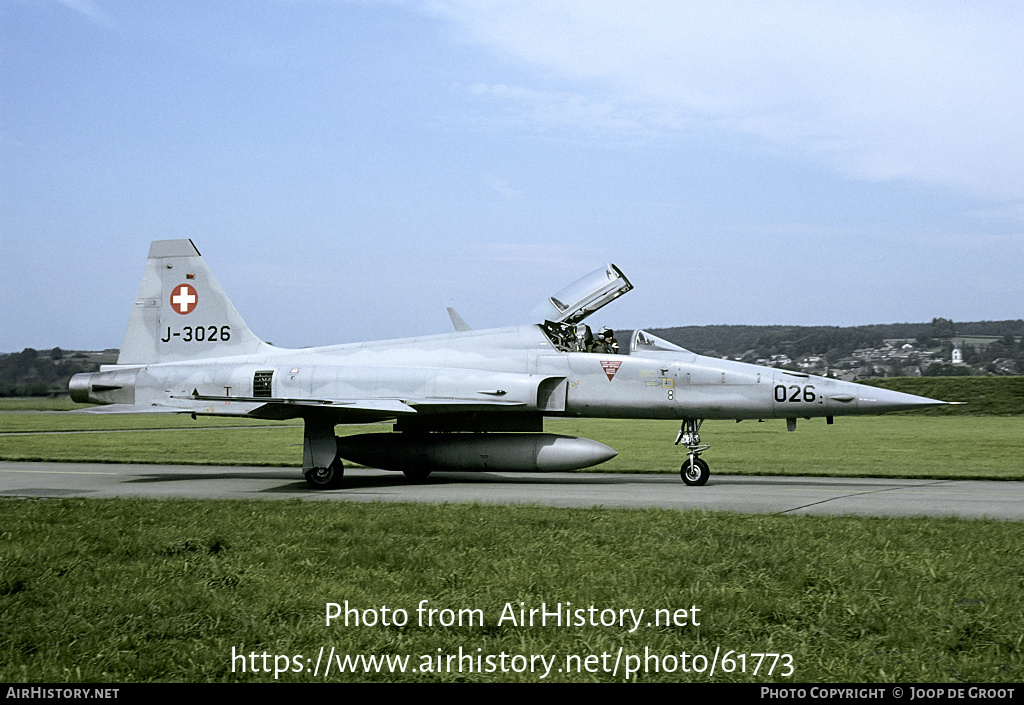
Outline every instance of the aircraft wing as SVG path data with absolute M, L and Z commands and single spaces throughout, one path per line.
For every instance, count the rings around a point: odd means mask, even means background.
M 194 410 L 188 408 L 180 407 L 149 405 L 121 404 L 109 404 L 104 405 L 72 410 L 66 413 L 85 414 L 171 414 L 190 413 Z
M 331 418 L 336 424 L 363 423 L 393 419 L 405 416 L 457 412 L 503 410 L 523 406 L 517 402 L 425 398 L 413 400 L 383 399 L 359 400 L 327 400 L 305 399 L 264 401 L 262 405 L 249 412 L 249 416 L 280 419 L 302 417 L 312 415 Z M 238 398 L 232 398 L 231 402 L 236 402 Z
M 363 423 L 387 420 L 409 415 L 471 411 L 508 409 L 523 406 L 520 402 L 485 399 L 469 399 L 428 397 L 417 399 L 348 399 L 248 397 L 194 394 L 172 398 L 213 403 L 213 409 L 177 408 L 166 410 L 170 413 L 196 413 L 204 415 L 241 415 L 267 419 L 286 419 L 310 416 L 330 417 L 335 423 Z M 120 405 L 127 408 L 122 413 L 145 411 L 151 407 Z M 229 411 L 228 404 L 235 405 L 236 412 Z M 216 409 L 217 404 L 226 405 Z
M 237 404 L 237 413 L 219 409 L 212 415 L 251 416 L 262 418 L 294 418 L 303 416 L 303 409 L 322 409 L 339 418 L 339 423 L 346 423 L 350 418 L 356 421 L 381 420 L 407 414 L 417 414 L 415 408 L 398 400 L 382 399 L 359 400 L 297 399 L 199 395 L 173 398 L 185 400 Z M 151 405 L 137 404 L 109 404 L 75 410 L 67 413 L 88 414 L 190 414 L 211 415 L 209 410 L 188 406 Z
M 191 401 L 211 402 L 212 406 L 205 408 L 181 408 L 181 412 L 208 415 L 230 415 L 249 416 L 266 419 L 284 419 L 304 417 L 311 413 L 334 417 L 337 423 L 357 423 L 395 418 L 402 415 L 417 413 L 415 409 L 398 399 L 366 399 L 362 400 L 348 399 L 260 397 L 211 395 L 203 395 L 195 392 L 187 396 L 176 396 L 171 398 Z M 227 405 L 235 405 L 236 412 Z
M 201 401 L 240 403 L 256 403 L 265 406 L 301 406 L 310 407 L 337 406 L 364 411 L 381 411 L 393 414 L 410 413 L 415 413 L 415 410 L 398 400 L 386 399 L 352 400 L 338 399 L 255 397 L 212 395 L 201 395 L 196 392 L 191 395 L 173 398 Z

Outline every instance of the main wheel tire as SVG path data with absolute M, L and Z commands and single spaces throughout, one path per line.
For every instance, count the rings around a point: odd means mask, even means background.
M 680 477 L 685 484 L 691 486 L 701 486 L 706 484 L 710 476 L 710 472 L 708 464 L 698 457 L 688 458 L 682 465 L 680 471 Z
M 305 480 L 310 488 L 318 490 L 324 490 L 335 489 L 341 486 L 344 475 L 344 465 L 340 459 L 335 459 L 331 466 L 324 468 L 314 468 L 304 474 Z

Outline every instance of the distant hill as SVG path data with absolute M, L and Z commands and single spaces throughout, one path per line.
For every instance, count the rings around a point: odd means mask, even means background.
M 732 357 L 756 351 L 778 354 L 785 353 L 794 358 L 803 355 L 823 355 L 832 350 L 851 352 L 857 348 L 878 347 L 888 340 L 918 340 L 926 344 L 962 337 L 976 337 L 1002 338 L 1008 335 L 1018 338 L 1024 335 L 1024 320 L 990 321 L 960 323 L 938 318 L 929 323 L 909 323 L 881 324 L 851 327 L 763 326 L 727 325 L 656 328 L 648 329 L 655 335 L 702 354 L 715 353 Z
M 750 354 L 759 354 L 764 357 L 786 353 L 790 358 L 808 354 L 823 354 L 833 348 L 851 352 L 856 348 L 880 346 L 888 336 L 869 327 L 844 328 L 836 327 L 768 326 L 715 325 L 711 326 L 693 326 L 649 329 L 656 335 L 695 352 L 706 355 L 740 357 Z M 898 336 L 913 338 L 918 337 L 908 329 L 909 334 Z
M 861 379 L 873 377 L 995 375 L 1024 374 L 1024 320 L 990 321 L 955 323 L 949 319 L 937 318 L 929 323 L 884 324 L 850 327 L 763 326 L 697 326 L 649 329 L 656 335 L 700 354 L 796 369 L 814 374 L 829 374 L 845 379 Z M 962 362 L 953 365 L 952 355 L 955 347 L 962 353 Z
M 68 381 L 76 373 L 97 371 L 100 365 L 116 363 L 118 350 L 108 350 L 100 352 L 66 351 L 59 348 L 40 351 L 28 347 L 19 353 L 0 354 L 0 397 L 25 396 L 44 396 L 68 394 Z

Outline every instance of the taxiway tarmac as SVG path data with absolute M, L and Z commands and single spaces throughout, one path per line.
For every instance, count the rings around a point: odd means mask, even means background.
M 0 497 L 112 497 L 258 499 L 304 499 L 326 501 L 461 502 L 542 504 L 551 506 L 692 509 L 796 515 L 949 516 L 1024 521 L 1024 482 L 953 480 L 899 480 L 872 478 L 828 478 L 713 475 L 705 487 L 686 487 L 675 474 L 642 475 L 591 473 L 435 473 L 422 484 L 410 483 L 401 473 L 359 468 L 347 468 L 344 488 L 330 491 L 312 491 L 305 485 L 298 468 L 288 468 L 27 462 L 0 462 Z

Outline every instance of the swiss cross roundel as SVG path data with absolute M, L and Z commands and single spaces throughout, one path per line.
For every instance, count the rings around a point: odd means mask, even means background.
M 184 315 L 189 313 L 194 310 L 198 301 L 198 295 L 196 289 L 187 284 L 182 284 L 175 287 L 172 292 L 170 299 L 171 307 L 176 313 Z

